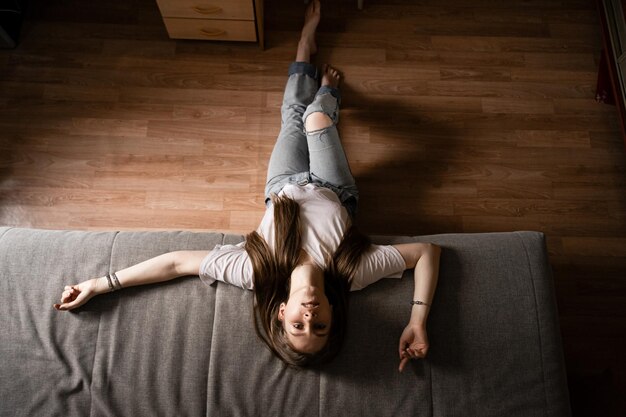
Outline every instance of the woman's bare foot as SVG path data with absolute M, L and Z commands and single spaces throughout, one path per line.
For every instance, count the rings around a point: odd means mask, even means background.
M 327 86 L 335 88 L 338 88 L 339 84 L 341 80 L 341 75 L 339 71 L 329 65 L 325 64 L 323 67 L 323 75 L 321 83 L 322 86 Z
M 317 53 L 317 46 L 315 38 L 316 30 L 320 20 L 321 14 L 320 10 L 321 8 L 319 0 L 313 0 L 307 7 L 305 14 L 305 21 L 302 29 L 301 36 L 298 46 L 296 61 L 301 62 L 310 62 L 310 56 Z

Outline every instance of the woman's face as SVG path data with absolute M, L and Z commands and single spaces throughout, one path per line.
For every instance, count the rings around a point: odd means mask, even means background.
M 311 286 L 304 286 L 292 292 L 287 302 L 280 305 L 278 317 L 282 323 L 287 337 L 290 343 L 295 350 L 302 353 L 316 353 L 323 349 L 328 341 L 332 319 L 332 309 L 324 292 L 319 287 Z

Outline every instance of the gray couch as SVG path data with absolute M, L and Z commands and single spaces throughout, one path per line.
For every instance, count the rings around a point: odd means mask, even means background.
M 97 297 L 75 313 L 59 313 L 52 308 L 65 285 L 105 274 L 168 251 L 184 249 L 211 249 L 215 244 L 241 242 L 242 236 L 181 232 L 81 232 L 0 228 L 0 416 L 457 416 L 549 416 L 570 416 L 569 402 L 551 277 L 543 234 L 532 232 L 422 236 L 417 238 L 374 238 L 378 242 L 431 241 L 443 246 L 440 279 L 429 322 L 430 352 L 426 360 L 411 362 L 403 374 L 398 373 L 397 342 L 409 316 L 412 291 L 412 270 L 401 280 L 384 280 L 352 295 L 349 333 L 340 357 L 321 371 L 286 369 L 257 339 L 251 323 L 252 292 L 221 284 L 209 287 L 193 276 L 158 285 L 131 288 Z

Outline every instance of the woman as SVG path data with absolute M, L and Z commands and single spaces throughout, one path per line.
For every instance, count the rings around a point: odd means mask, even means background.
M 399 340 L 400 372 L 410 358 L 424 358 L 428 349 L 426 322 L 437 281 L 440 249 L 432 244 L 414 243 L 389 246 L 372 245 L 352 224 L 358 201 L 358 192 L 337 132 L 340 74 L 333 68 L 325 65 L 321 74 L 310 62 L 310 56 L 316 53 L 315 33 L 320 17 L 320 3 L 316 0 L 308 5 L 295 61 L 290 67 L 282 108 L 281 130 L 270 159 L 265 194 L 267 210 L 259 228 L 248 235 L 243 244 L 219 246 L 210 251 L 181 251 L 164 254 L 113 274 L 65 287 L 60 303 L 53 306 L 58 310 L 70 310 L 80 306 L 96 295 L 120 288 L 164 281 L 187 275 L 196 275 L 209 284 L 218 280 L 254 291 L 254 321 L 257 334 L 275 355 L 291 366 L 302 367 L 326 363 L 338 353 L 346 333 L 348 291 L 361 289 L 383 277 L 401 277 L 404 269 L 415 268 L 415 286 L 410 320 Z

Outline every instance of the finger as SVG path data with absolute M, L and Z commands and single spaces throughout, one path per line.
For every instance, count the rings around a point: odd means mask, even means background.
M 77 300 L 73 300 L 75 301 L 65 303 L 60 306 L 60 310 L 67 311 L 71 310 L 78 306 Z
M 400 361 L 399 370 L 399 372 L 403 372 L 404 369 L 406 365 L 410 359 L 407 356 Z
M 427 348 L 419 347 L 421 348 L 412 348 L 411 351 L 412 355 L 410 356 L 415 359 L 416 358 L 417 358 L 421 359 L 426 357 L 427 352 Z
M 68 309 L 73 309 L 81 306 L 86 303 L 89 299 L 89 297 L 84 293 L 79 293 L 72 301 L 67 304 Z
M 404 358 L 405 354 L 405 345 L 401 340 L 399 348 L 399 357 L 400 359 Z
M 414 349 L 416 353 L 416 357 L 420 358 L 424 358 L 426 356 L 428 348 L 426 347 L 420 347 Z
M 428 346 L 426 344 L 420 343 L 421 344 L 416 344 L 410 348 L 420 357 L 425 357 L 428 350 Z
M 80 305 L 81 303 L 80 297 L 76 297 L 68 296 L 69 297 L 64 297 L 64 298 L 61 302 L 61 304 L 56 304 L 57 307 L 58 305 L 58 310 L 64 311 L 69 310 L 71 310 Z
M 403 333 L 400 338 L 398 347 L 399 353 L 401 359 L 406 352 L 406 350 L 410 345 L 410 341 Z

